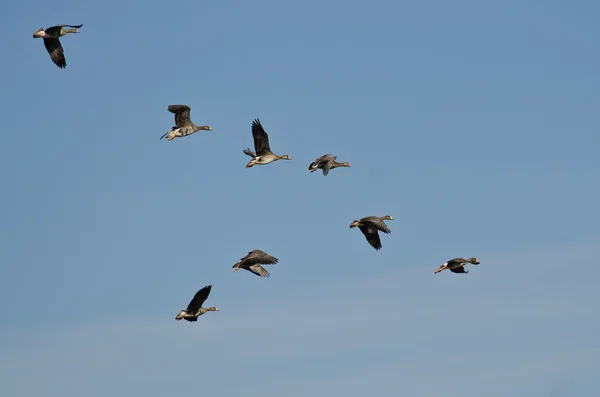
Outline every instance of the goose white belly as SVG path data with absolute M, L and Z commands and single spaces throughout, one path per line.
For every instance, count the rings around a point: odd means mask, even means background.
M 179 128 L 171 128 L 167 133 L 167 138 L 171 139 L 175 137 L 182 136 Z

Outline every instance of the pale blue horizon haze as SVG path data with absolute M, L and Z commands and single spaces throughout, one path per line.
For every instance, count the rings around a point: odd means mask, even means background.
M 600 381 L 595 369 L 600 352 L 599 228 L 600 52 L 598 48 L 600 4 L 592 1 L 436 1 L 186 1 L 42 1 L 6 3 L 3 8 L 2 108 L 3 112 L 0 281 L 0 396 L 49 396 L 72 397 L 193 395 L 263 397 L 336 396 L 597 397 Z M 252 146 L 251 121 L 260 118 L 275 152 L 293 158 L 247 169 L 243 148 Z M 35 30 L 61 24 L 84 24 L 79 33 L 61 38 L 68 66 L 63 71 L 53 64 Z M 192 121 L 214 128 L 168 142 L 159 138 L 175 123 L 169 104 L 189 104 Z M 232 272 L 231 265 L 255 248 L 280 258 L 267 280 L 245 271 Z M 383 248 L 376 252 L 350 223 L 367 215 L 389 215 L 391 234 L 380 234 Z M 205 305 L 219 307 L 190 324 L 174 317 L 205 284 L 214 286 Z M 333 170 L 327 176 L 307 171 L 308 163 L 328 152 L 352 166 Z M 482 262 L 464 274 L 433 271 L 450 258 L 475 256 Z

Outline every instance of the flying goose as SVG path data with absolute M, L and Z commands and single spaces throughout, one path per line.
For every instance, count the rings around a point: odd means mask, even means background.
M 393 216 L 387 215 L 382 217 L 370 216 L 363 218 L 359 220 L 355 220 L 350 224 L 350 228 L 358 227 L 365 236 L 370 245 L 377 250 L 380 250 L 382 246 L 379 238 L 378 230 L 388 234 L 392 232 L 384 222 L 384 220 L 394 220 Z
M 191 108 L 186 105 L 168 105 L 168 111 L 175 114 L 175 122 L 176 126 L 173 127 L 162 136 L 160 138 L 168 137 L 167 140 L 170 141 L 178 137 L 184 137 L 192 134 L 200 130 L 207 130 L 212 131 L 211 127 L 207 125 L 201 126 L 197 126 L 191 122 L 190 115 Z
M 234 272 L 240 269 L 244 269 L 249 271 L 260 277 L 270 277 L 270 273 L 260 265 L 273 265 L 278 263 L 278 259 L 273 256 L 266 253 L 260 250 L 253 250 L 240 260 L 232 266 Z
M 204 287 L 198 291 L 190 302 L 186 310 L 181 310 L 175 319 L 178 321 L 182 319 L 191 322 L 196 322 L 199 316 L 204 314 L 209 311 L 220 311 L 215 307 L 202 308 L 202 305 L 209 295 L 212 287 L 213 286 L 209 285 Z
M 318 170 L 318 169 L 322 169 L 323 175 L 327 176 L 330 170 L 335 168 L 342 167 L 350 167 L 350 164 L 347 162 L 336 162 L 337 156 L 332 156 L 329 154 L 325 154 L 317 159 L 309 165 L 308 169 L 311 173 Z
M 33 38 L 43 38 L 44 44 L 48 53 L 49 53 L 51 60 L 61 69 L 67 66 L 62 45 L 60 44 L 59 38 L 69 33 L 80 33 L 77 29 L 82 27 L 84 25 L 71 25 L 61 24 L 49 28 L 45 30 L 42 28 L 38 29 L 33 35 Z M 63 29 L 66 26 L 74 29 Z
M 247 155 L 253 158 L 246 166 L 246 169 L 255 165 L 255 164 L 264 165 L 281 159 L 290 160 L 292 159 L 287 155 L 277 155 L 271 152 L 268 136 L 258 118 L 252 121 L 252 133 L 254 141 L 255 152 L 252 152 L 248 147 L 242 151 Z
M 467 259 L 461 258 L 455 258 L 448 261 L 438 268 L 434 273 L 435 274 L 447 269 L 454 273 L 469 273 L 463 268 L 467 264 L 479 265 L 480 263 L 476 258 L 472 257 Z

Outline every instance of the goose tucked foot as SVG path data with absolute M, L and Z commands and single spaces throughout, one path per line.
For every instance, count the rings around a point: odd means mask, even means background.
M 258 160 L 254 159 L 250 161 L 246 166 L 246 168 L 249 168 L 255 165 L 257 161 Z

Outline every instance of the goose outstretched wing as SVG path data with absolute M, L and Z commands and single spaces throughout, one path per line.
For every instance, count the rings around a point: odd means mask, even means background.
M 58 38 L 42 38 L 46 49 L 49 54 L 52 61 L 60 68 L 66 68 L 66 61 L 63 48 Z
M 175 121 L 176 127 L 180 128 L 186 126 L 191 125 L 192 123 L 190 117 L 190 112 L 191 110 L 189 106 L 185 105 L 168 105 L 168 111 L 175 114 Z
M 255 119 L 252 123 L 252 133 L 254 141 L 255 150 L 257 155 L 260 156 L 271 152 L 268 135 L 262 126 L 259 119 Z
M 198 291 L 190 302 L 186 310 L 187 313 L 191 314 L 195 314 L 201 308 L 203 303 L 208 297 L 210 293 L 212 287 L 213 286 L 209 285 L 204 287 Z

